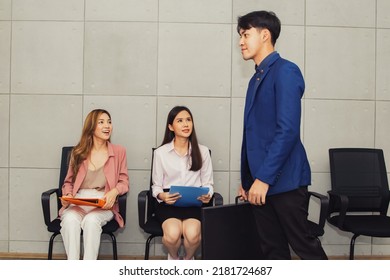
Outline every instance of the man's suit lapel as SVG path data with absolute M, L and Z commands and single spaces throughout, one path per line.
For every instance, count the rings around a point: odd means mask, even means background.
M 270 61 L 266 62 L 265 65 L 260 64 L 261 67 L 257 68 L 255 74 L 252 78 L 252 83 L 254 83 L 252 91 L 247 93 L 250 96 L 247 96 L 247 102 L 249 102 L 247 106 L 246 107 L 246 119 L 248 116 L 250 111 L 253 106 L 255 99 L 256 95 L 260 93 L 259 92 L 258 90 L 263 81 L 267 75 L 269 73 L 272 66 L 276 60 L 280 57 L 278 53 L 273 53 L 275 54 L 270 57 Z
M 255 102 L 255 97 L 259 94 L 260 94 L 258 90 L 263 81 L 268 73 L 270 68 L 268 67 L 265 69 L 263 69 L 263 73 L 257 73 L 255 74 L 253 84 L 254 82 L 253 90 L 250 92 L 247 93 L 249 94 L 248 99 L 249 103 L 247 107 L 246 117 L 248 116 Z

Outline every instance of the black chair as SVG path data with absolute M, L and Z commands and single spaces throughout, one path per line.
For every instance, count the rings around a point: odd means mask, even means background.
M 353 233 L 350 244 L 350 260 L 354 259 L 354 247 L 356 238 L 360 235 L 374 237 L 390 237 L 390 218 L 387 214 L 389 203 L 389 190 L 386 167 L 382 149 L 358 148 L 331 148 L 329 152 L 331 183 L 331 189 L 328 193 L 330 198 L 328 215 L 327 220 L 330 224 L 343 231 Z
M 158 203 L 156 199 L 152 195 L 151 187 L 152 185 L 152 179 L 150 175 L 150 186 L 148 190 L 141 191 L 138 195 L 138 215 L 139 225 L 142 230 L 149 235 L 146 241 L 144 259 L 147 260 L 149 259 L 150 244 L 154 238 L 159 236 L 163 236 L 162 228 L 160 223 L 157 219 L 155 215 L 156 210 Z M 223 205 L 223 197 L 215 191 L 213 197 L 209 205 Z M 152 150 L 151 171 L 151 175 L 152 173 L 154 152 L 155 148 L 153 148 Z
M 60 230 L 61 228 L 60 223 L 61 221 L 58 215 L 58 212 L 62 206 L 61 203 L 60 198 L 62 195 L 61 189 L 68 170 L 70 157 L 73 147 L 69 146 L 69 147 L 62 147 L 62 153 L 60 171 L 59 185 L 57 188 L 53 188 L 42 193 L 41 198 L 44 220 L 48 231 L 52 234 L 50 238 L 48 252 L 48 259 L 52 260 L 53 245 L 55 237 L 60 234 Z M 113 250 L 113 259 L 118 260 L 117 249 L 117 245 L 116 238 L 114 234 L 119 228 L 119 224 L 113 219 L 102 227 L 102 233 L 110 236 L 112 242 Z M 126 222 L 126 210 L 127 194 L 119 196 L 118 200 L 119 202 L 119 210 L 120 214 Z M 52 195 L 56 196 L 57 213 L 56 217 L 52 219 L 50 211 L 50 200 Z

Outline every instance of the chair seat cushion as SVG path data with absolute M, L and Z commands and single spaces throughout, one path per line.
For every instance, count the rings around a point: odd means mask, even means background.
M 343 226 L 342 230 L 351 232 L 355 234 L 370 236 L 375 237 L 390 237 L 390 217 L 381 215 L 350 215 L 345 217 Z M 332 224 L 336 226 L 338 225 L 339 216 L 335 216 L 329 219 L 329 221 Z
M 153 235 L 162 236 L 163 234 L 163 233 L 160 222 L 154 217 L 150 218 L 149 217 L 148 221 L 144 224 L 143 229 L 146 233 L 153 234 Z
M 116 231 L 119 227 L 118 223 L 113 219 L 114 220 L 109 221 L 107 224 L 102 227 L 103 233 L 111 233 Z M 55 219 L 50 223 L 48 227 L 48 231 L 53 233 L 58 232 L 60 232 L 61 228 L 61 224 L 60 226 L 61 221 L 58 217 L 57 219 Z
M 110 220 L 107 224 L 102 227 L 103 234 L 104 233 L 112 233 L 116 231 L 118 228 L 119 230 L 119 225 L 115 219 Z
M 61 224 L 61 220 L 58 218 L 55 219 L 49 224 L 47 228 L 48 228 L 48 231 L 53 233 L 60 232 L 61 227 L 60 222 Z

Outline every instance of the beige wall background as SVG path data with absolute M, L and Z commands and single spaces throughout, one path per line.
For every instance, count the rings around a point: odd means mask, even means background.
M 120 255 L 143 255 L 146 237 L 138 227 L 137 212 L 137 194 L 148 187 L 150 172 L 151 149 L 161 142 L 167 112 L 175 105 L 188 105 L 193 112 L 200 142 L 212 149 L 216 190 L 223 195 L 226 203 L 233 203 L 239 183 L 239 166 L 243 107 L 247 84 L 253 72 L 254 63 L 243 61 L 239 52 L 236 17 L 251 11 L 263 9 L 275 11 L 282 21 L 282 33 L 276 47 L 282 56 L 297 63 L 305 75 L 306 91 L 303 101 L 302 136 L 312 167 L 312 190 L 325 194 L 330 188 L 329 166 L 327 150 L 331 147 L 374 147 L 384 149 L 387 162 L 390 167 L 390 70 L 390 0 L 381 0 L 134 0 L 0 0 L 0 252 L 47 253 L 49 235 L 44 224 L 40 201 L 41 192 L 58 185 L 61 146 L 77 144 L 84 118 L 92 108 L 103 107 L 111 112 L 114 126 L 112 141 L 127 147 L 131 189 L 128 197 L 127 226 L 117 234 Z M 350 235 L 326 225 L 326 232 L 322 242 L 328 255 L 337 256 L 347 255 Z M 360 237 L 356 246 L 356 255 L 390 255 L 390 240 Z M 151 256 L 164 256 L 161 240 L 157 239 L 151 250 Z M 101 249 L 101 254 L 111 254 L 110 245 L 106 239 Z M 54 253 L 65 253 L 59 237 L 54 248 Z M 318 204 L 310 208 L 310 216 L 315 217 L 318 213 Z

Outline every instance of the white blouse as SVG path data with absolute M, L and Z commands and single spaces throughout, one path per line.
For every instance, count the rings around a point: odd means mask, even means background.
M 202 168 L 198 171 L 190 171 L 190 161 L 191 145 L 189 151 L 186 155 L 182 156 L 177 153 L 174 148 L 173 139 L 172 141 L 158 148 L 154 152 L 152 179 L 152 195 L 157 199 L 158 194 L 164 192 L 163 189 L 168 189 L 173 185 L 181 186 L 204 187 L 209 187 L 209 194 L 212 196 L 214 192 L 213 187 L 213 174 L 212 163 L 209 149 L 205 146 L 199 144 L 199 146 L 202 158 Z M 162 200 L 156 199 L 160 202 Z

